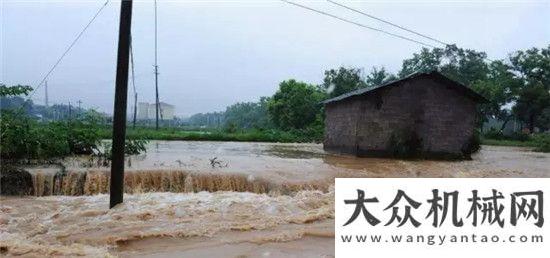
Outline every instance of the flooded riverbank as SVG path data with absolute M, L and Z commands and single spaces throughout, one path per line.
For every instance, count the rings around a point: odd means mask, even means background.
M 252 143 L 248 142 L 196 142 L 174 141 L 152 141 L 148 145 L 146 154 L 128 157 L 127 162 L 129 171 L 153 170 L 179 170 L 196 173 L 214 173 L 250 175 L 254 177 L 267 178 L 274 182 L 295 182 L 316 180 L 331 177 L 349 175 L 353 176 L 414 177 L 445 177 L 466 176 L 472 177 L 487 176 L 509 176 L 546 177 L 550 176 L 550 172 L 547 166 L 550 162 L 550 153 L 531 152 L 529 148 L 494 146 L 482 146 L 481 151 L 473 155 L 472 160 L 456 161 L 407 160 L 374 158 L 360 158 L 344 155 L 335 155 L 324 152 L 321 144 Z M 87 161 L 78 158 L 65 160 L 65 165 L 69 171 L 90 170 L 86 165 Z
M 289 194 L 301 190 L 320 190 L 326 192 L 335 177 L 549 177 L 550 154 L 533 152 L 526 148 L 483 146 L 481 151 L 473 156 L 473 160 L 461 161 L 406 160 L 373 158 L 359 158 L 325 153 L 320 144 L 281 144 L 271 143 L 154 141 L 149 144 L 147 153 L 128 157 L 125 181 L 125 193 L 162 192 L 173 192 L 228 191 L 276 194 Z M 63 160 L 63 167 L 30 167 L 26 168 L 32 175 L 31 194 L 35 196 L 64 195 L 88 195 L 108 193 L 110 172 L 108 167 L 98 165 L 98 161 L 88 157 L 72 157 Z
M 80 157 L 65 159 L 63 175 L 58 172 L 59 168 L 45 167 L 27 168 L 32 174 L 34 196 L 0 197 L 0 250 L 3 255 L 20 255 L 33 257 L 54 256 L 67 256 L 178 257 L 183 256 L 266 257 L 316 257 L 333 255 L 333 178 L 338 177 L 550 177 L 550 154 L 532 152 L 524 148 L 482 146 L 482 150 L 469 161 L 440 161 L 361 158 L 326 154 L 318 144 L 237 143 L 230 142 L 151 142 L 146 155 L 131 156 L 125 180 L 126 193 L 124 204 L 108 210 L 108 167 L 84 165 L 91 162 Z

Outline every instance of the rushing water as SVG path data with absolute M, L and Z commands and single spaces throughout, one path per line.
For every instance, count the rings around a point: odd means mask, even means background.
M 125 182 L 125 203 L 112 209 L 108 210 L 108 167 L 102 167 L 97 161 L 79 157 L 64 160 L 66 170 L 62 173 L 56 167 L 40 167 L 28 168 L 33 177 L 33 195 L 43 197 L 2 197 L 0 208 L 0 253 L 8 255 L 21 255 L 38 257 L 58 255 L 121 256 L 259 256 L 282 257 L 290 255 L 316 256 L 333 254 L 333 178 L 338 177 L 550 177 L 550 154 L 531 152 L 525 148 L 486 147 L 470 161 L 411 161 L 387 159 L 359 158 L 325 154 L 321 145 L 218 142 L 151 142 L 147 154 L 129 157 Z
M 2 211 L 0 240 L 10 254 L 59 255 L 90 255 L 107 254 L 107 248 L 134 240 L 153 237 L 204 237 L 213 236 L 220 232 L 274 229 L 281 225 L 311 223 L 333 217 L 333 195 L 331 191 L 324 193 L 316 191 L 301 191 L 292 196 L 283 195 L 277 196 L 268 196 L 264 194 L 225 192 L 202 192 L 190 194 L 154 193 L 127 195 L 123 204 L 111 210 L 108 209 L 108 195 L 101 195 L 78 197 L 54 196 L 37 198 L 7 198 L 2 200 Z M 296 229 L 292 232 L 271 236 L 274 241 L 285 241 L 300 237 L 302 233 Z M 258 237 L 256 241 L 270 241 Z
M 475 155 L 471 161 L 435 161 L 421 160 L 417 161 L 373 158 L 359 158 L 325 153 L 319 144 L 282 144 L 268 143 L 155 141 L 149 144 L 148 153 L 127 158 L 127 172 L 125 178 L 125 192 L 130 193 L 155 192 L 172 192 L 227 191 L 288 194 L 300 190 L 317 190 L 326 191 L 336 177 L 549 177 L 550 154 L 532 152 L 522 148 L 496 147 L 484 146 L 481 152 Z M 44 167 L 35 167 L 27 169 L 33 174 L 33 187 L 32 194 L 36 196 L 59 195 L 90 195 L 109 192 L 109 168 L 101 165 L 102 160 L 80 157 L 74 157 L 63 160 L 66 169 L 62 174 L 60 168 Z

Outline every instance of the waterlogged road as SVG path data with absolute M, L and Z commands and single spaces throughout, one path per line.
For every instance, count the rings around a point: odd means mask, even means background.
M 92 166 L 96 162 L 77 158 L 67 160 L 67 175 L 59 182 L 50 177 L 53 170 L 37 168 L 33 170 L 35 190 L 40 195 L 65 194 L 65 196 L 21 197 L 2 197 L 0 208 L 0 250 L 3 255 L 20 255 L 32 257 L 84 255 L 94 257 L 110 256 L 135 257 L 313 257 L 334 256 L 333 229 L 333 178 L 338 177 L 550 177 L 550 154 L 537 153 L 521 148 L 483 146 L 482 151 L 470 161 L 451 162 L 441 161 L 411 161 L 384 159 L 358 158 L 325 154 L 320 145 L 310 144 L 235 143 L 231 142 L 152 142 L 146 155 L 134 156 L 128 161 L 131 165 L 127 173 L 125 203 L 111 210 L 108 209 L 108 194 L 98 194 L 108 190 L 108 169 Z

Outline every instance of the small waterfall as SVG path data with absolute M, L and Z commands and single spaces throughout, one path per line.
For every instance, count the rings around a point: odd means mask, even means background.
M 303 183 L 275 183 L 262 179 L 240 174 L 222 173 L 195 173 L 179 170 L 143 170 L 139 171 L 129 171 L 125 173 L 124 183 L 125 193 L 164 192 L 195 192 L 206 191 L 210 192 L 225 191 L 264 193 L 276 195 L 288 195 L 303 190 L 320 190 L 326 192 L 330 185 L 329 181 L 318 181 Z M 34 196 L 64 195 L 75 196 L 100 194 L 109 192 L 110 171 L 104 170 L 78 170 L 53 173 L 44 173 L 39 171 L 32 174 L 33 184 L 33 192 Z

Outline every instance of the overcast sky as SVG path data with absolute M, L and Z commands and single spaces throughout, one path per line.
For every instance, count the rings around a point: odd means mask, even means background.
M 176 106 L 176 115 L 185 116 L 200 112 L 221 111 L 227 106 L 239 101 L 253 101 L 275 93 L 280 81 L 291 78 L 315 84 L 322 82 L 324 70 L 341 66 L 362 67 L 367 71 L 373 66 L 383 66 L 393 73 L 401 68 L 401 61 L 421 49 L 420 45 L 352 25 L 278 1 L 168 1 L 158 0 L 158 51 L 160 100 Z M 444 41 L 485 52 L 493 59 L 503 58 L 512 51 L 534 47 L 543 47 L 550 44 L 550 1 L 362 1 L 340 1 L 353 7 Z M 1 81 L 7 85 L 20 84 L 36 85 L 65 50 L 70 43 L 105 1 L 39 1 L 1 0 Z M 120 1 L 111 1 L 101 14 L 48 79 L 50 104 L 82 101 L 84 107 L 92 107 L 111 114 L 113 105 L 118 25 Z M 134 2 L 132 29 L 133 33 L 136 77 L 139 101 L 154 102 L 154 36 L 154 12 L 152 0 Z M 324 1 L 298 1 L 303 4 L 371 26 L 407 35 L 384 24 L 341 8 Z M 33 99 L 38 103 L 44 103 L 44 92 L 41 88 Z

